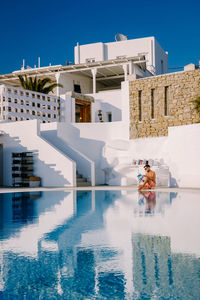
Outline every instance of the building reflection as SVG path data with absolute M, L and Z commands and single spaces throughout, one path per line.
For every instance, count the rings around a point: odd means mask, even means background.
M 177 253 L 172 253 L 170 236 L 136 233 L 130 226 L 128 234 L 125 225 L 129 222 L 128 217 L 120 222 L 120 214 L 122 210 L 127 213 L 134 207 L 129 217 L 137 221 L 138 217 L 137 211 L 143 207 L 144 219 L 151 221 L 153 217 L 163 212 L 165 208 L 171 206 L 171 199 L 177 195 L 170 196 L 168 192 L 165 198 L 163 194 L 154 192 L 142 194 L 144 205 L 139 205 L 137 197 L 131 200 L 128 193 L 122 195 L 122 191 L 73 191 L 71 192 L 62 192 L 58 195 L 50 193 L 44 193 L 33 195 L 29 198 L 20 198 L 20 194 L 11 196 L 11 204 L 5 201 L 1 202 L 1 208 L 10 212 L 1 224 L 0 233 L 0 240 L 3 250 L 0 256 L 0 298 L 14 299 L 17 294 L 20 298 L 49 299 L 96 299 L 148 299 L 152 298 L 169 299 L 176 295 L 176 299 L 181 299 L 181 295 L 186 295 L 186 299 L 199 299 L 199 275 L 200 263 L 197 257 L 193 255 Z M 123 232 L 127 239 L 127 243 L 116 244 L 120 238 L 120 233 L 113 235 L 116 230 L 115 224 L 120 224 Z M 18 225 L 17 230 L 6 235 L 5 233 L 11 222 Z M 130 247 L 131 258 L 128 267 L 124 264 L 127 247 Z M 11 241 L 19 245 L 17 249 L 10 249 Z M 26 232 L 25 238 L 30 234 L 30 238 L 27 242 L 23 236 Z M 30 249 L 23 244 L 32 243 Z M 109 225 L 107 218 L 114 219 Z M 192 290 L 194 297 L 190 298 Z M 147 217 L 151 214 L 152 218 Z M 131 272 L 127 271 L 129 267 Z

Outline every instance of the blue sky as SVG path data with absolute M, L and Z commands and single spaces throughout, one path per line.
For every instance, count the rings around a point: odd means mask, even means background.
M 0 74 L 8 73 L 21 68 L 23 57 L 26 61 L 26 64 L 32 67 L 37 63 L 37 57 L 40 56 L 41 60 L 41 66 L 45 66 L 49 64 L 66 64 L 67 60 L 74 62 L 73 50 L 77 42 L 84 44 L 98 42 L 109 42 L 114 41 L 114 37 L 116 33 L 122 33 L 128 36 L 129 39 L 151 36 L 155 36 L 158 41 L 165 50 L 169 52 L 169 67 L 174 68 L 185 65 L 191 62 L 198 64 L 198 59 L 200 56 L 200 3 L 198 0 L 182 1 L 149 1 L 145 0 L 141 1 L 128 0 L 120 1 L 106 0 L 96 1 L 84 0 L 70 1 L 58 0 L 54 1 L 50 0 L 37 0 L 33 1 L 15 0 L 6 1 L 0 0 L 0 25 L 1 31 L 0 54 Z

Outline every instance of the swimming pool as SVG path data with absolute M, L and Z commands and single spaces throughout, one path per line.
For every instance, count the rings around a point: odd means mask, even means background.
M 0 194 L 0 299 L 125 299 L 200 299 L 200 237 L 199 233 L 200 223 L 199 213 L 200 209 L 200 194 L 196 192 L 147 192 L 139 194 L 136 190 L 96 191 L 67 191 L 16 193 Z

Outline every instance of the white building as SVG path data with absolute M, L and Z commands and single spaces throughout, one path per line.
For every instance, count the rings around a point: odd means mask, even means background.
M 122 41 L 110 43 L 99 43 L 75 47 L 75 65 L 61 65 L 19 70 L 10 74 L 0 75 L 0 81 L 3 85 L 0 93 L 1 123 L 0 128 L 1 132 L 0 139 L 0 160 L 4 162 L 0 171 L 3 175 L 0 183 L 8 186 L 12 185 L 12 152 L 32 151 L 35 155 L 35 175 L 42 177 L 42 186 L 76 186 L 78 181 L 76 170 L 93 185 L 106 183 L 124 185 L 136 183 L 137 168 L 131 169 L 132 161 L 140 158 L 155 159 L 157 167 L 165 151 L 160 151 L 166 143 L 168 145 L 167 166 L 169 170 L 173 152 L 173 146 L 170 137 L 154 139 L 148 139 L 149 147 L 144 149 L 141 141 L 129 140 L 129 79 L 134 79 L 162 74 L 168 70 L 168 56 L 153 37 Z M 18 75 L 25 75 L 30 76 L 36 76 L 40 78 L 49 77 L 55 82 L 60 83 L 64 86 L 56 88 L 55 95 L 48 95 L 27 91 L 19 88 Z M 181 176 L 173 165 L 173 178 L 184 186 L 191 185 L 196 186 L 191 176 L 191 183 L 181 181 Z M 11 122 L 24 120 L 24 122 Z

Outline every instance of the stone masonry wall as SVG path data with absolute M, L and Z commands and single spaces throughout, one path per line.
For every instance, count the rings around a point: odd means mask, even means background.
M 130 91 L 130 139 L 147 137 L 164 136 L 168 135 L 168 126 L 176 126 L 196 123 L 200 121 L 200 116 L 194 108 L 195 104 L 190 102 L 200 95 L 200 69 L 187 71 L 167 74 L 130 81 L 129 87 Z M 154 89 L 154 117 L 152 120 L 152 101 L 151 90 Z M 139 110 L 139 96 L 141 99 L 141 116 Z M 165 87 L 167 87 L 168 92 L 167 101 L 165 100 L 166 96 Z M 166 102 L 168 107 L 166 117 L 166 109 L 165 111 Z M 141 122 L 139 119 L 139 114 L 141 117 Z

